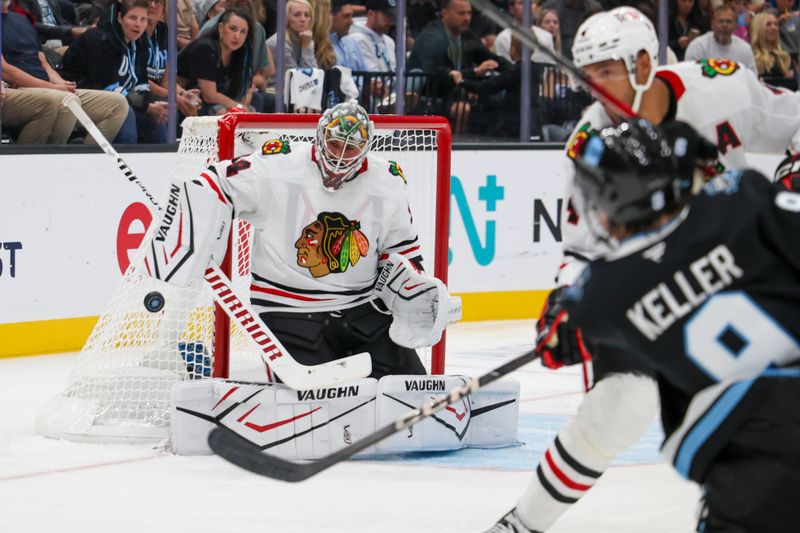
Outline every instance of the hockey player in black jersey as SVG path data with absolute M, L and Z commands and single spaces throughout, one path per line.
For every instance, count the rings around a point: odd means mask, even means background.
M 625 348 L 651 366 L 658 380 L 665 439 L 662 450 L 680 474 L 703 485 L 705 492 L 698 532 L 796 532 L 800 513 L 800 409 L 800 249 L 800 197 L 751 170 L 726 172 L 709 181 L 696 196 L 692 194 L 692 166 L 705 144 L 689 126 L 678 122 L 663 130 L 641 121 L 624 123 L 590 136 L 576 158 L 576 184 L 586 199 L 585 213 L 613 245 L 611 252 L 592 262 L 559 301 L 549 302 L 561 321 L 550 340 L 549 355 L 557 359 L 562 351 L 589 338 Z

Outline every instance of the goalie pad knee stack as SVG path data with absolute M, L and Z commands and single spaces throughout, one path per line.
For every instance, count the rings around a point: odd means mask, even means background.
M 172 388 L 171 437 L 170 447 L 174 453 L 187 455 L 212 453 L 207 443 L 208 435 L 216 425 L 225 426 L 269 453 L 288 459 L 312 459 L 332 453 L 362 437 L 375 431 L 374 404 L 377 380 L 366 378 L 325 388 L 299 391 L 277 384 L 249 384 L 217 379 L 194 382 L 179 382 Z
M 499 447 L 513 445 L 517 442 L 519 403 L 519 382 L 507 380 L 489 385 L 464 398 L 416 424 L 380 442 L 375 450 L 384 453 L 451 450 L 467 447 Z M 393 422 L 408 412 L 439 396 L 467 383 L 470 377 L 438 375 L 434 376 L 386 376 L 379 381 L 377 402 L 376 427 L 380 428 Z
M 330 454 L 389 424 L 438 395 L 464 384 L 468 378 L 453 376 L 386 376 L 379 381 L 369 378 L 344 383 L 326 388 L 298 392 L 283 385 L 242 383 L 218 379 L 179 382 L 172 388 L 171 431 L 170 447 L 175 454 L 211 454 L 207 442 L 208 435 L 216 425 L 227 427 L 270 454 L 287 459 L 316 459 Z M 517 444 L 519 383 L 514 381 L 504 381 L 481 389 L 463 400 L 366 450 L 361 454 L 451 450 L 467 447 L 499 447 Z

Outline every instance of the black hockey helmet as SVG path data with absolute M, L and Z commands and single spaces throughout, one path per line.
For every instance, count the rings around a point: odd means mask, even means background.
M 576 169 L 576 183 L 589 207 L 600 209 L 612 223 L 625 224 L 650 221 L 660 213 L 670 211 L 683 202 L 691 194 L 696 164 L 701 160 L 716 159 L 717 149 L 686 123 L 674 122 L 663 128 L 657 127 L 642 119 L 635 119 L 603 130 L 592 135 L 583 145 L 575 161 Z

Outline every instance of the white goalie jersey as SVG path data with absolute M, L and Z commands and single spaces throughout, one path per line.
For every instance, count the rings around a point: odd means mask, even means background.
M 782 154 L 787 150 L 800 153 L 800 94 L 767 86 L 761 83 L 752 72 L 733 61 L 722 59 L 706 59 L 698 62 L 683 62 L 657 68 L 656 77 L 666 84 L 671 94 L 671 107 L 663 121 L 681 120 L 688 123 L 718 147 L 720 163 L 727 169 L 745 168 L 747 164 L 745 152 Z M 608 244 L 592 232 L 584 217 L 581 197 L 574 183 L 574 168 L 571 161 L 577 154 L 583 142 L 594 132 L 614 124 L 601 103 L 595 102 L 586 111 L 571 135 L 567 145 L 566 194 L 562 214 L 565 257 L 558 273 L 558 285 L 571 284 L 587 262 L 608 251 Z
M 253 155 L 215 163 L 201 174 L 199 181 L 216 192 L 222 201 L 232 205 L 235 216 L 253 225 L 251 301 L 256 311 L 328 311 L 353 307 L 370 300 L 377 273 L 390 253 L 398 252 L 419 265 L 421 261 L 419 241 L 406 196 L 405 176 L 397 163 L 369 155 L 358 176 L 334 193 L 323 188 L 312 145 L 305 143 L 290 144 L 281 140 L 269 140 Z

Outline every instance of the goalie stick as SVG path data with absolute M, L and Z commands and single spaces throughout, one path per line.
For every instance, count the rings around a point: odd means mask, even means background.
M 299 390 L 319 388 L 336 382 L 352 380 L 365 377 L 371 373 L 371 359 L 369 354 L 365 352 L 322 364 L 316 365 L 304 365 L 295 360 L 250 306 L 233 291 L 229 278 L 217 266 L 210 264 L 205 273 L 204 279 L 212 291 L 215 300 L 234 323 L 244 331 L 258 348 L 264 360 L 288 387 Z M 94 138 L 104 153 L 115 159 L 119 168 L 129 181 L 138 185 L 155 209 L 160 212 L 161 208 L 157 201 L 120 156 L 81 107 L 78 97 L 69 93 L 61 103 L 69 109 L 83 126 Z
M 535 35 L 529 28 L 525 28 L 520 25 L 509 15 L 503 12 L 489 0 L 468 0 L 474 7 L 493 22 L 504 28 L 510 29 L 513 34 L 528 47 L 538 51 L 572 74 L 583 83 L 588 86 L 597 97 L 611 106 L 628 119 L 636 116 L 631 107 L 612 95 L 608 90 L 592 81 L 588 76 L 565 57 L 541 45 Z
M 211 431 L 208 440 L 209 446 L 216 454 L 228 461 L 244 469 L 257 474 L 279 480 L 290 482 L 302 481 L 340 462 L 394 434 L 432 415 L 467 396 L 482 387 L 508 374 L 539 357 L 541 344 L 536 348 L 521 355 L 490 371 L 476 379 L 472 379 L 468 382 L 408 413 L 394 422 L 335 452 L 319 459 L 304 463 L 294 462 L 263 453 L 260 447 L 244 438 L 229 428 L 220 426 Z M 542 343 L 550 341 L 551 334 Z

